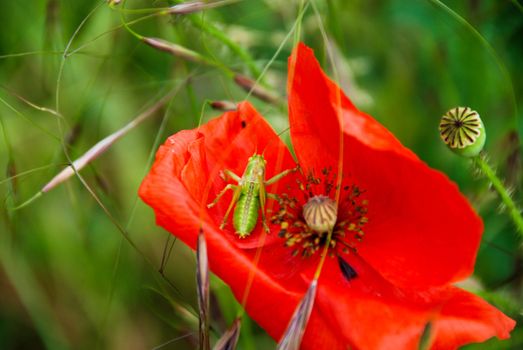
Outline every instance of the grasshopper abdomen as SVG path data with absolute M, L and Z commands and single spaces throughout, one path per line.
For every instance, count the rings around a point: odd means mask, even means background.
M 258 192 L 250 191 L 246 193 L 242 193 L 236 205 L 234 212 L 233 221 L 233 225 L 236 230 L 236 232 L 241 239 L 249 235 L 254 229 L 256 225 L 258 220 L 259 202 L 259 197 L 257 193 Z M 254 184 L 251 184 L 252 187 L 255 187 Z

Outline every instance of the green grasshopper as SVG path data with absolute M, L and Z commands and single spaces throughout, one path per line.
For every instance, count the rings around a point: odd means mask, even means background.
M 257 223 L 259 209 L 261 209 L 262 221 L 263 226 L 266 232 L 270 232 L 266 221 L 265 206 L 267 197 L 277 199 L 276 195 L 270 193 L 266 193 L 266 186 L 271 185 L 290 173 L 298 170 L 298 168 L 288 169 L 276 175 L 268 180 L 265 181 L 266 161 L 262 155 L 256 153 L 250 157 L 242 177 L 229 170 L 224 170 L 224 174 L 237 182 L 237 185 L 232 184 L 228 184 L 220 192 L 212 203 L 208 204 L 208 208 L 213 207 L 228 190 L 233 190 L 233 197 L 220 226 L 220 230 L 224 228 L 232 208 L 235 207 L 233 218 L 233 225 L 240 238 L 245 238 L 253 231 Z

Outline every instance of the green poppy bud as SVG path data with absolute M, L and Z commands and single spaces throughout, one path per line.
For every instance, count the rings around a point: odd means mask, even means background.
M 486 138 L 486 134 L 484 126 L 477 112 L 468 107 L 456 107 L 448 111 L 442 118 L 439 125 L 439 130 L 441 138 L 446 145 L 454 152 L 462 156 L 471 157 L 478 155 L 483 148 Z

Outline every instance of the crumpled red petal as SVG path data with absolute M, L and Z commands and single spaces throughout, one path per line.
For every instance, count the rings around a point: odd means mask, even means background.
M 170 137 L 157 153 L 157 158 L 150 173 L 144 181 L 140 190 L 140 194 L 146 203 L 159 208 L 169 201 L 187 201 L 186 196 L 174 197 L 170 194 L 165 193 L 166 182 L 179 180 L 188 194 L 198 202 L 198 208 L 193 209 L 198 213 L 202 213 L 202 219 L 209 218 L 216 226 L 220 224 L 232 197 L 230 192 L 223 197 L 214 208 L 207 210 L 206 205 L 211 202 L 227 183 L 235 183 L 231 180 L 225 181 L 219 176 L 226 168 L 241 176 L 250 157 L 255 153 L 264 154 L 272 160 L 267 163 L 267 179 L 286 169 L 294 168 L 296 165 L 287 148 L 273 130 L 249 103 L 240 103 L 237 111 L 225 113 L 221 118 L 213 120 L 198 129 L 180 132 Z M 260 240 L 261 224 L 257 226 L 251 235 L 245 239 L 237 240 L 231 220 L 229 220 L 224 230 L 228 238 L 241 248 L 253 248 L 280 240 L 276 235 L 267 235 L 262 243 Z M 167 156 L 173 163 L 173 169 L 168 173 L 162 173 L 157 169 Z M 285 178 L 268 187 L 268 192 L 277 192 L 292 179 Z M 275 204 L 271 199 L 267 201 L 267 210 L 272 210 Z M 151 202 L 152 198 L 164 199 L 161 203 Z
M 170 137 L 158 150 L 154 164 L 139 189 L 139 194 L 143 201 L 155 210 L 157 224 L 174 234 L 194 250 L 198 233 L 201 227 L 207 242 L 210 269 L 229 285 L 238 300 L 242 300 L 247 289 L 249 293 L 246 308 L 253 319 L 265 328 L 270 335 L 277 337 L 282 334 L 287 323 L 307 286 L 300 276 L 300 270 L 296 267 L 284 265 L 290 258 L 290 252 L 278 244 L 274 249 L 267 243 L 271 240 L 281 241 L 274 232 L 268 235 L 263 234 L 258 226 L 249 239 L 241 240 L 236 237 L 230 223 L 224 231 L 218 228 L 231 195 L 224 199 L 221 208 L 206 209 L 206 205 L 226 183 L 213 173 L 226 168 L 241 173 L 249 157 L 256 151 L 264 152 L 268 160 L 267 169 L 269 177 L 283 169 L 296 166 L 287 149 L 269 126 L 248 103 L 241 103 L 236 112 L 229 112 L 197 129 L 180 132 Z M 258 265 L 253 262 L 257 245 L 265 246 Z M 252 285 L 247 282 L 254 272 Z M 265 243 L 258 241 L 265 235 Z M 274 190 L 273 185 L 268 188 Z
M 368 211 L 369 222 L 366 226 L 363 243 L 358 246 L 358 253 L 387 279 L 398 286 L 413 288 L 430 288 L 463 279 L 472 273 L 483 227 L 481 221 L 453 183 L 443 174 L 430 168 L 405 147 L 389 132 L 372 118 L 357 110 L 336 84 L 325 75 L 310 48 L 300 43 L 289 60 L 289 114 L 293 146 L 302 168 L 317 174 L 324 168 L 331 166 L 354 179 L 357 185 L 366 191 L 365 196 L 369 200 Z

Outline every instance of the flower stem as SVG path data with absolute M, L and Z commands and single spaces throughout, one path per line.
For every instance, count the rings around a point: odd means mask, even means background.
M 509 192 L 501 180 L 497 176 L 494 170 L 488 163 L 483 156 L 479 155 L 473 158 L 473 162 L 477 165 L 483 174 L 488 178 L 492 185 L 498 193 L 501 199 L 508 210 L 511 217 L 514 223 L 517 228 L 520 235 L 523 235 L 523 218 L 520 211 L 515 203 L 511 197 Z
M 327 256 L 333 232 L 332 228 L 328 233 L 326 241 L 322 252 L 321 259 L 315 272 L 314 276 L 314 280 L 318 280 L 320 276 L 325 260 Z

